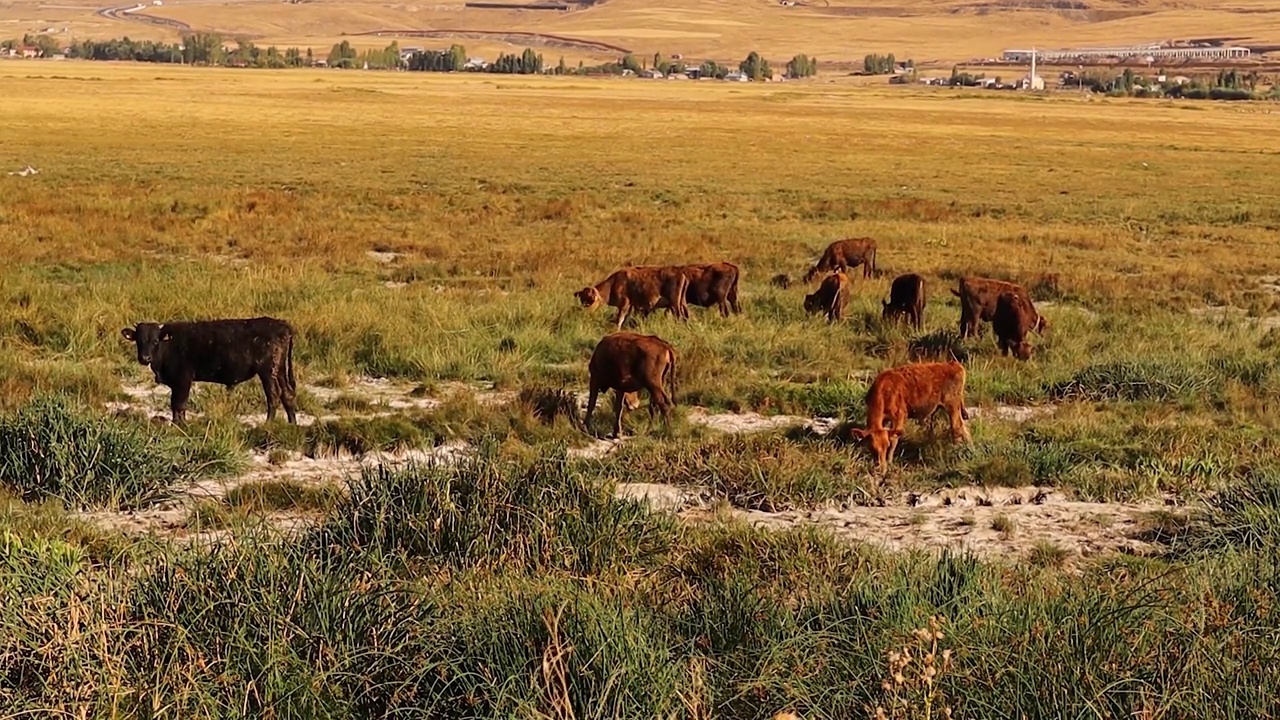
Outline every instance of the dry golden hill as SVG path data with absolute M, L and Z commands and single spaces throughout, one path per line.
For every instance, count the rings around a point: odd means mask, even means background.
M 165 0 L 159 8 L 148 2 L 142 13 L 176 22 L 168 26 L 145 22 L 146 18 L 117 12 L 112 18 L 99 12 L 107 0 L 12 0 L 0 4 L 0 36 L 14 37 L 53 28 L 63 37 L 176 38 L 184 27 L 250 37 L 260 44 L 325 48 L 347 35 L 358 46 L 384 45 L 395 35 L 358 35 L 383 30 L 446 30 L 474 51 L 533 45 L 552 58 L 563 55 L 571 60 L 613 57 L 621 48 L 649 55 L 656 52 L 736 61 L 753 49 L 781 61 L 800 51 L 827 60 L 852 60 L 870 52 L 893 52 L 900 58 L 946 63 L 995 56 L 1005 47 L 1033 45 L 1043 47 L 1134 43 L 1174 39 L 1221 38 L 1256 47 L 1280 46 L 1280 5 L 1269 0 L 796 0 L 605 0 L 594 5 L 573 5 L 573 10 L 477 9 L 460 0 L 401 2 L 345 0 Z M 403 39 L 402 44 L 434 46 L 450 43 L 449 37 Z

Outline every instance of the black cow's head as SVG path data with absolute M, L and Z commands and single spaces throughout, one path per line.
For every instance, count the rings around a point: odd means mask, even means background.
M 155 323 L 138 323 L 135 328 L 125 328 L 121 330 L 122 336 L 127 340 L 136 344 L 138 362 L 142 365 L 149 365 L 158 355 L 162 343 L 171 337 L 171 331 L 165 329 L 162 325 Z

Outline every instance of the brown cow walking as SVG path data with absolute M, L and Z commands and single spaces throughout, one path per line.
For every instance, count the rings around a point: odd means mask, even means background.
M 967 441 L 972 437 L 965 423 L 967 412 L 964 408 L 964 388 L 966 377 L 964 366 L 956 360 L 943 363 L 917 363 L 884 370 L 876 376 L 868 390 L 866 398 L 867 414 L 866 429 L 851 428 L 849 433 L 859 440 L 869 438 L 881 472 L 891 463 L 907 419 L 924 420 L 929 418 L 941 407 L 948 411 L 953 438 L 957 441 Z
M 628 314 L 634 310 L 646 314 L 652 310 L 665 307 L 674 317 L 687 320 L 688 314 L 685 297 L 689 280 L 679 266 L 635 266 L 618 270 L 596 285 L 586 287 L 574 294 L 584 308 L 590 309 L 601 303 L 617 308 L 616 329 L 620 330 Z
M 804 300 L 804 310 L 809 313 L 825 312 L 829 323 L 833 323 L 842 319 L 845 308 L 849 301 L 852 284 L 845 272 L 841 270 L 837 270 L 826 277 L 815 292 L 806 296 Z
M 676 390 L 676 355 L 672 345 L 659 337 L 628 332 L 617 332 L 606 336 L 598 343 L 589 361 L 589 396 L 585 421 L 588 430 L 599 392 L 615 391 L 615 420 L 612 438 L 620 437 L 623 414 L 628 407 L 633 407 L 638 399 L 635 393 L 646 389 L 650 398 L 649 412 L 651 417 L 660 409 L 665 420 L 669 420 Z M 663 389 L 669 383 L 670 395 Z
M 926 302 L 925 280 L 922 276 L 913 273 L 899 276 L 891 284 L 889 301 L 882 301 L 882 318 L 885 322 L 906 317 L 917 331 L 922 329 Z
M 1019 284 L 987 278 L 969 276 L 960 278 L 958 290 L 951 290 L 952 294 L 958 297 L 961 305 L 960 332 L 961 338 L 981 335 L 981 323 L 991 321 L 994 317 L 998 298 L 1005 293 L 1013 293 L 1024 298 L 1034 317 L 1031 329 L 1041 335 L 1049 326 L 1048 321 L 1036 312 L 1028 291 Z
M 872 276 L 875 270 L 876 244 L 871 238 L 851 238 L 835 241 L 828 246 L 819 261 L 805 275 L 804 282 L 809 283 L 820 273 L 842 269 L 847 270 L 862 265 L 864 279 Z

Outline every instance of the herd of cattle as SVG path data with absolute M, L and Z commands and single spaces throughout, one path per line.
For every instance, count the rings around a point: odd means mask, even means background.
M 617 308 L 616 331 L 600 340 L 589 362 L 589 394 L 586 423 L 589 428 L 599 392 L 616 392 L 613 435 L 620 435 L 623 413 L 638 406 L 638 391 L 645 390 L 651 398 L 650 413 L 668 416 L 673 405 L 676 355 L 672 345 L 660 337 L 620 331 L 625 320 L 633 311 L 645 315 L 663 307 L 679 319 L 688 319 L 688 306 L 718 307 L 723 316 L 740 312 L 738 297 L 739 268 L 730 262 L 676 266 L 634 266 L 617 270 L 596 285 L 583 288 L 574 295 L 585 309 L 603 304 Z M 867 393 L 867 427 L 849 429 L 852 438 L 869 440 L 882 472 L 892 460 L 907 419 L 928 420 L 941 408 L 948 412 L 953 437 L 960 442 L 969 438 L 964 407 L 965 368 L 954 358 L 946 362 L 921 362 L 884 370 L 874 379 Z M 1049 322 L 1038 313 L 1025 286 L 991 278 L 962 277 L 953 293 L 961 300 L 960 336 L 978 336 L 982 323 L 990 322 L 1002 354 L 1025 360 L 1032 356 L 1028 333 L 1044 334 Z M 868 238 L 850 238 L 831 243 L 816 264 L 803 276 L 806 284 L 827 272 L 816 291 L 804 297 L 804 309 L 810 313 L 825 313 L 829 323 L 841 320 L 853 290 L 849 270 L 861 266 L 864 280 L 875 276 L 876 243 Z M 888 300 L 882 301 L 882 319 L 887 322 L 907 322 L 917 330 L 922 330 L 927 299 L 925 278 L 913 273 L 895 277 L 890 286 Z M 786 275 L 777 275 L 772 282 L 785 289 L 792 283 Z
M 599 341 L 589 361 L 589 397 L 585 422 L 588 428 L 600 392 L 616 391 L 614 437 L 620 435 L 624 410 L 637 408 L 640 389 L 650 395 L 650 412 L 668 416 L 674 404 L 677 353 L 670 343 L 656 336 L 620 331 L 625 320 L 633 311 L 645 316 L 662 307 L 681 320 L 689 319 L 688 306 L 717 307 L 723 316 L 742 312 L 738 298 L 739 267 L 729 262 L 696 265 L 626 267 L 574 294 L 585 309 L 603 304 L 617 308 L 616 330 Z M 151 368 L 156 382 L 171 388 L 172 422 L 182 424 L 193 382 L 217 383 L 232 388 L 257 376 L 262 383 L 269 421 L 275 417 L 277 405 L 282 405 L 290 423 L 296 424 L 296 381 L 292 357 L 295 331 L 287 322 L 272 317 L 139 324 L 120 333 L 136 347 L 137 362 Z M 921 362 L 884 370 L 874 379 L 867 393 L 867 427 L 850 429 L 851 437 L 869 440 L 882 470 L 891 462 L 907 419 L 927 420 L 941 407 L 949 414 L 952 433 L 957 440 L 968 440 L 964 402 L 965 368 L 954 358 L 946 362 Z M 978 335 L 982 323 L 990 322 L 1002 354 L 1029 359 L 1028 332 L 1045 333 L 1049 322 L 1037 312 L 1027 290 L 1022 285 L 988 278 L 963 277 L 954 293 L 961 300 L 960 336 Z M 804 277 L 805 284 L 827 272 L 817 291 L 804 297 L 804 309 L 811 313 L 824 312 L 831 323 L 841 319 L 853 288 L 848 270 L 862 266 L 864 280 L 875 276 L 876 244 L 866 237 L 834 241 Z M 918 274 L 905 274 L 892 280 L 888 301 L 881 302 L 884 321 L 904 321 L 921 330 L 926 302 L 925 280 Z M 790 278 L 779 274 L 773 284 L 789 288 Z

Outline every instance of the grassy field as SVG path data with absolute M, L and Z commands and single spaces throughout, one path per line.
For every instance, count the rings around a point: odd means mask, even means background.
M 1280 536 L 1279 185 L 1271 106 L 794 85 L 654 84 L 554 79 L 230 71 L 91 63 L 1 63 L 0 171 L 40 168 L 34 177 L 0 175 L 0 390 L 0 714 L 62 712 L 78 717 L 350 717 L 766 717 L 790 709 L 807 718 L 956 716 L 986 718 L 1265 716 L 1274 707 Z M 629 415 L 630 441 L 603 449 L 564 420 L 540 421 L 529 397 L 586 390 L 586 359 L 614 316 L 578 308 L 571 293 L 625 264 L 715 261 L 741 264 L 744 315 L 725 319 L 696 307 L 687 325 L 658 313 L 638 325 L 671 341 L 680 355 L 680 413 L 669 429 Z M 118 332 L 136 321 L 264 314 L 294 323 L 303 426 L 265 425 L 258 387 L 197 387 L 187 429 L 147 422 L 167 404 Z M 967 360 L 974 443 L 959 448 L 912 425 L 895 469 L 875 478 L 868 450 L 799 426 L 808 417 L 861 422 L 868 378 L 928 345 L 956 346 Z M 1024 281 L 1053 325 L 1029 363 L 1000 357 L 990 336 L 957 346 L 954 280 L 968 272 Z M 830 240 L 853 234 L 878 239 L 880 276 L 856 284 L 848 319 L 835 327 L 802 311 L 803 288 L 773 288 L 773 274 L 800 276 Z M 913 270 L 928 278 L 930 301 L 923 334 L 881 325 L 877 313 L 892 276 Z M 647 485 L 706 498 L 669 512 L 629 498 Z M 757 418 L 794 416 L 759 434 L 723 433 L 708 418 Z M 1059 499 L 991 504 L 990 497 L 1031 487 Z M 936 552 L 949 532 L 980 550 Z M 379 452 L 424 461 L 395 468 Z M 888 533 L 910 550 L 878 547 Z
M 325 49 L 343 39 L 372 47 L 384 47 L 389 38 L 350 36 L 355 33 L 389 30 L 429 29 L 538 33 L 615 45 L 647 56 L 657 52 L 737 62 L 753 49 L 780 63 L 801 52 L 828 61 L 859 61 L 867 53 L 891 53 L 925 62 L 956 62 L 996 56 L 1006 47 L 1128 44 L 1173 39 L 1225 37 L 1256 45 L 1280 45 L 1280 14 L 1269 0 L 1186 0 L 1173 4 L 1156 0 L 1096 0 L 1074 3 L 1028 0 L 1009 2 L 866 0 L 802 1 L 789 7 L 773 0 L 676 0 L 655 5 L 651 0 L 607 0 L 590 8 L 569 12 L 469 9 L 461 2 L 410 5 L 360 1 L 289 3 L 259 0 L 173 0 L 146 12 L 183 23 L 194 29 L 252 38 L 259 44 Z M 14 36 L 67 27 L 64 37 L 120 37 L 177 39 L 178 29 L 100 17 L 94 11 L 112 4 L 71 0 L 50 4 L 33 0 L 15 0 L 0 6 L 0 20 Z M 550 41 L 541 49 L 553 60 L 562 51 L 570 61 L 611 59 L 618 53 L 572 47 L 562 48 Z M 489 55 L 523 45 L 513 40 L 511 45 L 474 38 L 465 41 L 469 48 Z M 401 38 L 402 45 L 447 45 L 448 41 Z

